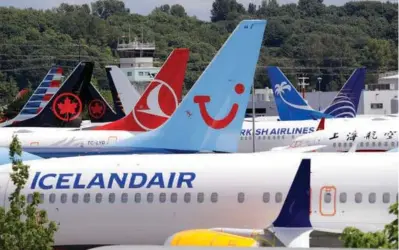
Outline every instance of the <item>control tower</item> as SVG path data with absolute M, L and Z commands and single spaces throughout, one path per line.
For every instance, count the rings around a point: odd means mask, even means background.
M 153 79 L 160 69 L 160 68 L 153 66 L 155 47 L 155 43 L 147 43 L 139 42 L 135 37 L 134 41 L 130 41 L 126 43 L 118 41 L 117 50 L 120 60 L 119 68 L 123 71 L 139 93 L 143 93 L 149 82 Z

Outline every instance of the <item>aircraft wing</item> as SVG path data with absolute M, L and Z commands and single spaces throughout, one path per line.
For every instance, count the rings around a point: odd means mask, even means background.
M 271 149 L 270 151 L 276 151 L 293 152 L 310 152 L 318 150 L 327 146 L 328 145 L 312 145 L 314 146 L 296 147 L 292 147 L 288 146 L 282 147 L 276 147 Z

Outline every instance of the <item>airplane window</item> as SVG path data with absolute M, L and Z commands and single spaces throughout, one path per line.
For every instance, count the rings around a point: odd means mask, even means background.
M 278 141 L 280 138 L 279 134 L 277 137 Z
M 349 147 L 353 147 L 351 146 L 353 145 L 351 141 L 349 144 Z
M 252 140 L 252 136 L 248 136 L 250 137 L 247 139 Z
M 345 143 L 347 142 L 343 143 L 343 147 L 347 147 L 347 143 Z
M 44 203 L 44 195 L 45 194 L 41 193 L 39 199 L 40 197 L 40 202 L 41 204 Z
M 268 140 L 271 140 L 271 136 L 268 136 Z
M 338 146 L 339 147 L 341 147 L 341 143 L 339 141 Z
M 102 194 L 101 193 L 97 193 L 95 197 L 96 203 L 101 203 L 102 201 Z
M 282 137 L 283 141 L 285 137 L 283 134 Z
M 389 203 L 390 201 L 390 194 L 386 192 L 387 193 L 383 193 L 383 203 Z
M 177 201 L 177 193 L 172 193 L 171 196 L 171 201 L 172 203 L 176 203 Z
M 52 194 L 50 194 L 49 198 L 49 202 L 52 203 L 54 203 L 56 198 L 56 196 L 53 192 Z
M 391 143 L 391 146 L 395 146 L 395 142 L 393 140 Z
M 361 142 L 360 145 L 360 147 L 363 147 L 364 146 L 364 142 Z
M 388 142 L 386 140 L 384 143 L 385 148 L 386 147 L 388 146 Z
M 295 137 L 295 135 L 292 135 L 293 140 Z
M 276 138 L 276 136 L 273 136 L 273 140 L 277 139 Z
M 342 194 L 341 192 L 339 197 L 340 203 L 346 203 L 347 197 L 347 195 L 344 191 Z
M 211 202 L 213 203 L 217 202 L 218 198 L 218 194 L 216 193 L 212 193 L 211 196 Z
M 262 137 L 260 136 L 258 136 L 258 140 L 261 140 Z
M 245 138 L 241 136 L 240 139 L 243 140 Z
M 115 201 L 115 193 L 110 193 L 108 199 L 109 197 L 109 203 L 114 203 Z
M 370 193 L 369 196 L 369 203 L 375 203 L 376 201 L 376 193 L 372 192 L 374 193 Z
M 361 203 L 362 201 L 362 193 L 359 192 L 355 194 L 355 202 L 357 203 Z
M 66 203 L 67 201 L 67 195 L 68 194 L 64 193 L 62 194 L 61 195 L 61 203 Z
M 334 141 L 333 145 L 334 149 L 336 147 L 336 143 Z
M 166 193 L 160 193 L 159 199 L 160 203 L 164 203 L 166 200 Z
M 376 143 L 374 142 L 372 142 L 372 146 L 375 147 L 376 145 Z
M 84 193 L 84 201 L 85 203 L 89 203 L 90 201 L 90 193 L 86 193 L 85 195 Z
M 127 203 L 128 199 L 128 194 L 126 193 L 122 193 L 121 198 L 121 202 L 123 203 Z
M 366 142 L 365 146 L 368 147 L 369 146 L 369 142 Z
M 154 194 L 152 193 L 148 193 L 147 196 L 147 201 L 148 203 L 152 203 L 154 198 Z
M 244 136 L 244 140 L 247 140 L 246 136 L 245 138 Z
M 140 203 L 141 201 L 141 194 L 140 193 L 136 193 L 134 199 L 136 203 Z
M 238 197 L 237 198 L 239 203 L 243 203 L 245 199 L 245 194 L 243 192 L 239 192 L 241 193 L 238 193 Z
M 380 142 L 378 142 L 378 146 L 381 147 L 382 143 Z
M 78 193 L 74 193 L 72 196 L 72 202 L 74 203 L 78 203 L 79 195 Z
M 197 196 L 197 202 L 199 203 L 203 203 L 204 199 L 204 193 L 200 192 L 202 193 L 198 193 Z
M 264 194 L 263 192 L 263 201 L 264 203 L 268 203 L 270 200 L 270 193 L 269 192 L 265 192 Z
M 399 142 L 396 142 L 396 146 L 399 146 Z
M 276 203 L 280 203 L 282 200 L 282 193 L 281 192 L 277 192 L 275 196 L 275 201 Z
M 324 199 L 325 203 L 330 203 L 331 201 L 331 193 L 325 193 L 324 195 Z
M 33 201 L 33 194 L 28 194 L 27 198 L 27 202 L 30 203 L 34 202 Z
M 264 134 L 263 139 L 264 140 L 266 140 L 266 136 Z
M 191 194 L 189 193 L 185 193 L 184 196 L 184 200 L 187 204 L 188 203 L 191 201 Z

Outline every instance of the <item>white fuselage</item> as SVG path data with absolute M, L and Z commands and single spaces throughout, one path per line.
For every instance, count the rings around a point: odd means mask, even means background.
M 378 121 L 372 121 L 366 122 L 360 125 L 356 123 L 349 123 L 345 126 L 341 126 L 334 124 L 326 126 L 325 130 L 316 131 L 316 132 L 298 137 L 294 140 L 290 146 L 279 149 L 282 150 L 286 149 L 290 150 L 299 148 L 319 145 L 324 146 L 316 151 L 323 152 L 347 152 L 355 144 L 357 152 L 384 152 L 398 147 L 398 130 L 399 120 L 395 119 L 396 120 Z
M 341 232 L 346 226 L 354 226 L 366 231 L 373 231 L 381 229 L 395 217 L 388 214 L 388 206 L 394 202 L 398 189 L 398 174 L 399 158 L 392 153 L 360 154 L 335 154 L 331 153 L 295 154 L 262 152 L 253 154 L 135 155 L 91 156 L 29 161 L 24 163 L 30 165 L 30 177 L 23 192 L 27 195 L 36 191 L 44 195 L 41 207 L 46 209 L 50 219 L 60 224 L 55 239 L 55 245 L 152 244 L 163 244 L 168 237 L 180 231 L 189 229 L 226 228 L 263 229 L 275 220 L 281 208 L 302 158 L 311 158 L 311 221 L 315 230 L 331 232 Z M 9 204 L 7 197 L 13 189 L 9 181 L 10 166 L 0 166 L 0 202 Z M 239 193 L 243 193 L 244 199 L 242 203 L 238 202 Z

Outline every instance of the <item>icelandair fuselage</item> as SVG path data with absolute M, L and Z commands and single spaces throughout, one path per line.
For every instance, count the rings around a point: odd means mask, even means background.
M 30 176 L 23 193 L 27 195 L 29 202 L 32 198 L 32 192 L 38 192 L 42 195 L 43 203 L 39 206 L 47 210 L 49 218 L 60 225 L 55 237 L 55 245 L 153 244 L 163 244 L 168 237 L 182 230 L 216 228 L 263 229 L 274 221 L 282 206 L 294 176 L 302 159 L 311 158 L 311 220 L 314 230 L 340 233 L 346 226 L 354 226 L 365 231 L 380 230 L 395 217 L 388 214 L 388 206 L 397 199 L 399 161 L 395 154 L 379 153 L 367 155 L 360 154 L 293 154 L 264 152 L 252 154 L 231 154 L 172 155 L 96 156 L 78 157 L 31 161 L 25 163 L 30 165 Z M 13 189 L 9 177 L 10 165 L 0 167 L 0 201 L 2 206 L 9 206 L 8 196 Z

